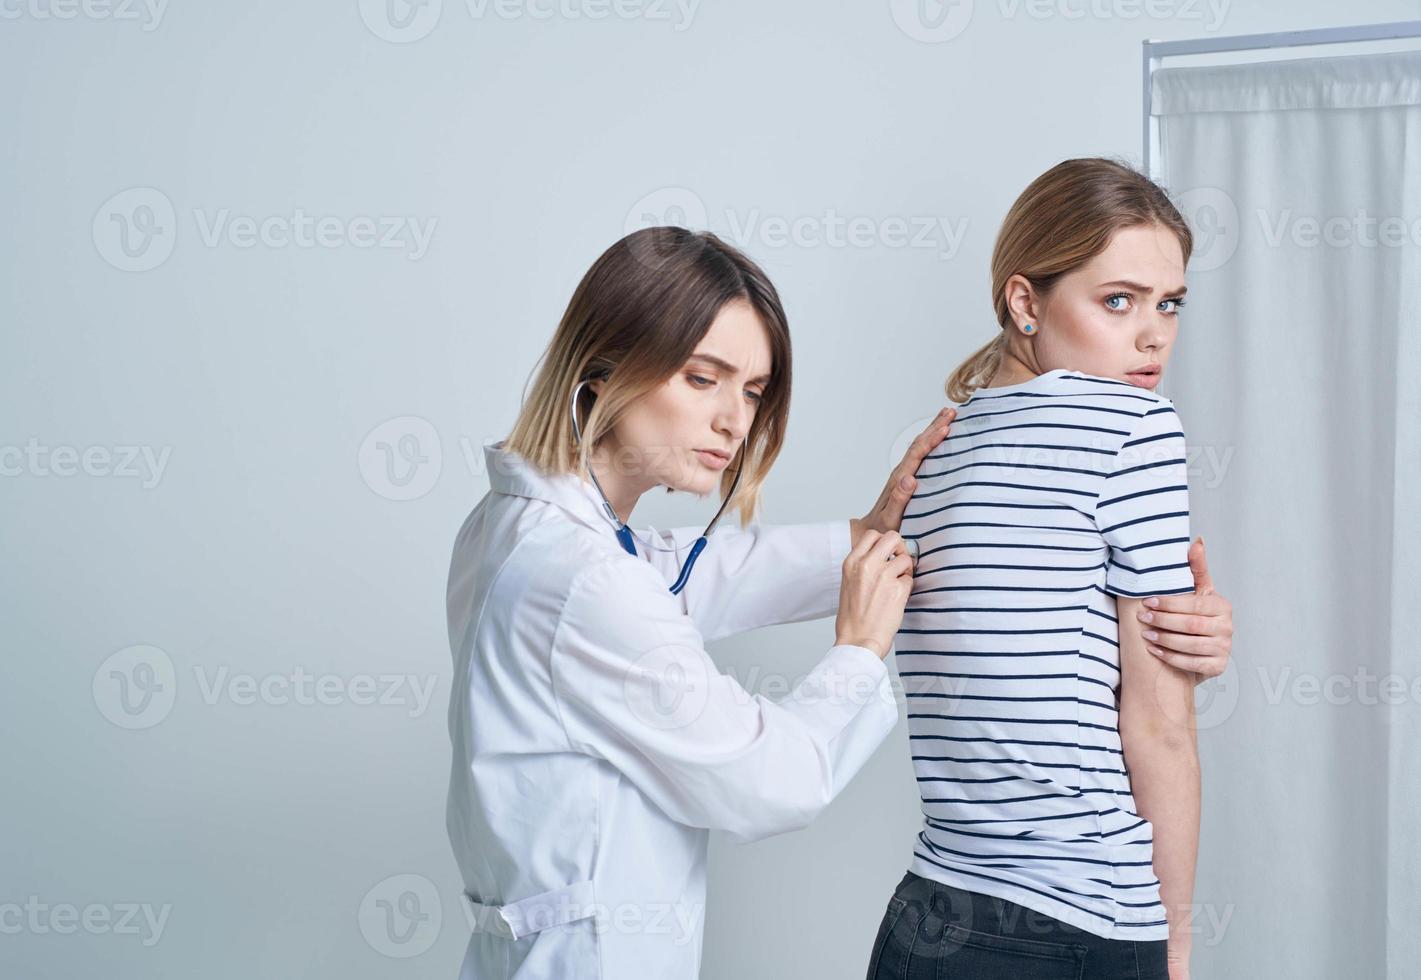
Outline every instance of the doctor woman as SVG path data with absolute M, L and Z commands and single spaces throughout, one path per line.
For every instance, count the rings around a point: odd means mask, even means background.
M 897 532 L 921 462 L 945 437 L 954 412 L 946 408 L 917 438 L 863 518 L 786 526 L 752 525 L 762 485 L 783 443 L 791 388 L 791 346 L 785 315 L 773 285 L 752 261 L 711 234 L 656 227 L 626 236 L 598 258 L 576 289 L 508 439 L 484 449 L 491 489 L 465 521 L 455 541 L 448 584 L 448 626 L 455 668 L 449 722 L 453 753 L 447 822 L 472 930 L 460 980 L 695 978 L 701 958 L 708 831 L 716 828 L 741 843 L 804 827 L 842 790 L 899 719 L 884 660 L 901 620 L 912 582 L 914 556 Z M 782 701 L 751 694 L 714 667 L 705 643 L 762 626 L 807 620 L 837 614 L 835 643 Z M 719 489 L 720 509 L 707 529 L 632 530 L 625 524 L 642 494 L 659 486 L 700 495 Z M 746 526 L 714 529 L 732 501 Z M 1221 672 L 1226 653 L 1194 665 L 1201 675 Z
M 577 286 L 509 438 L 485 449 L 490 489 L 457 533 L 448 586 L 448 625 L 455 667 L 449 722 L 453 754 L 447 821 L 473 931 L 462 966 L 462 980 L 696 977 L 701 955 L 708 831 L 716 828 L 742 843 L 807 826 L 844 787 L 899 719 L 884 659 L 901 619 L 912 581 L 913 560 L 896 531 L 922 459 L 948 434 L 947 409 L 917 438 L 865 518 L 788 526 L 658 532 L 625 526 L 641 495 L 658 486 L 736 502 L 744 524 L 753 518 L 762 484 L 784 440 L 791 386 L 791 345 L 785 315 L 773 285 L 755 263 L 711 234 L 657 227 L 634 233 L 606 250 Z M 758 627 L 824 617 L 837 611 L 835 643 L 784 700 L 752 695 L 714 667 L 705 643 Z

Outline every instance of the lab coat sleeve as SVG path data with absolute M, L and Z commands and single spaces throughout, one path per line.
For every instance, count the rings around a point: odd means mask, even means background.
M 843 563 L 850 550 L 850 527 L 848 519 L 825 522 L 787 525 L 752 524 L 747 527 L 717 527 L 708 538 L 681 594 L 684 607 L 707 642 L 766 626 L 805 621 L 833 615 L 838 609 Z M 651 557 L 670 585 L 703 529 L 687 527 L 652 533 L 663 547 L 676 546 L 676 551 L 655 552 Z
M 678 823 L 726 832 L 741 843 L 805 827 L 842 790 L 897 722 L 898 712 L 886 665 L 870 649 L 836 644 L 781 702 L 750 693 L 713 665 L 697 628 L 649 564 L 629 557 L 601 561 L 577 573 L 564 608 L 551 651 L 554 697 L 570 749 L 604 759 Z

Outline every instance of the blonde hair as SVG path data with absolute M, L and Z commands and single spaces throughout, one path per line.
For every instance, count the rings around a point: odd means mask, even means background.
M 1007 302 L 1006 283 L 1013 275 L 1022 274 L 1039 294 L 1046 295 L 1062 276 L 1075 270 L 1106 249 L 1113 235 L 1122 228 L 1158 224 L 1177 235 L 1186 265 L 1192 251 L 1192 233 L 1163 188 L 1125 162 L 1097 157 L 1064 160 L 1036 178 L 1013 203 L 998 232 L 991 260 L 992 298 L 1000 331 L 956 368 L 945 383 L 945 392 L 953 403 L 964 403 L 975 389 L 987 385 L 1001 364 L 1013 322 Z
M 634 403 L 684 366 L 724 305 L 739 300 L 750 303 L 766 331 L 771 351 L 771 373 L 744 443 L 722 475 L 719 495 L 723 502 L 742 463 L 745 468 L 734 498 L 742 526 L 753 520 L 759 508 L 763 483 L 782 446 L 787 425 L 791 383 L 791 347 L 786 316 L 773 283 L 752 260 L 711 233 L 664 226 L 639 230 L 614 243 L 596 260 L 579 283 L 546 350 L 504 448 L 524 457 L 545 473 L 588 475 L 590 455 Z M 572 393 L 580 381 L 603 378 L 600 396 L 587 386 L 579 393 L 577 411 L 583 438 L 578 448 L 570 417 Z

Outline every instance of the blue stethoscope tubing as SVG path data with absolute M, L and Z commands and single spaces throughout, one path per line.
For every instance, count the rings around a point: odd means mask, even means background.
M 683 564 L 676 580 L 670 588 L 671 594 L 679 594 L 684 588 L 699 555 L 706 547 L 708 537 L 720 519 L 726 507 L 734 496 L 739 483 L 744 463 L 744 448 L 742 444 L 741 458 L 730 490 L 715 515 L 702 534 L 692 546 L 687 558 Z M 629 528 L 618 516 L 608 500 L 596 477 L 589 468 L 589 475 L 601 498 L 604 511 L 616 527 L 615 535 L 622 546 L 633 557 L 637 556 L 635 540 Z M 573 390 L 571 401 L 571 412 L 574 435 L 580 446 L 582 436 L 577 416 L 577 402 L 581 389 L 593 380 L 607 377 L 605 372 L 598 376 L 582 381 Z

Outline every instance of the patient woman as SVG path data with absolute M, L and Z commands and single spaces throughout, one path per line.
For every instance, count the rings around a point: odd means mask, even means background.
M 1145 614 L 1162 630 L 1181 618 L 1143 605 L 1144 597 L 1193 593 L 1184 434 L 1173 402 L 1157 392 L 1178 334 L 1192 234 L 1161 188 L 1129 167 L 1106 159 L 1074 159 L 1058 164 L 1031 183 L 1012 206 L 999 232 L 992 257 L 993 301 L 1000 332 L 953 373 L 945 390 L 960 407 L 949 439 L 922 463 L 900 533 L 920 546 L 920 564 L 895 646 L 924 818 L 908 869 L 887 906 L 871 955 L 869 978 L 1187 978 L 1200 793 L 1189 663 L 1155 648 Z

